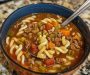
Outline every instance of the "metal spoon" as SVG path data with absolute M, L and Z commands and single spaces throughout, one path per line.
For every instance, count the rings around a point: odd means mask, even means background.
M 90 0 L 88 0 L 76 11 L 68 18 L 62 23 L 62 27 L 63 26 L 69 25 L 67 24 L 69 23 L 80 14 L 87 9 L 90 5 Z

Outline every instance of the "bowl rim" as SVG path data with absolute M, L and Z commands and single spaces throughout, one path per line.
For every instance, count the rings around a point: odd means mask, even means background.
M 63 74 L 71 71 L 75 69 L 83 63 L 86 58 L 89 54 L 89 52 L 86 53 L 79 63 L 61 72 L 49 73 L 44 73 L 40 72 L 42 73 L 34 71 L 26 68 L 16 62 L 11 58 L 10 57 L 5 50 L 2 44 L 2 40 L 1 36 L 2 38 L 1 34 L 0 34 L 0 43 L 1 49 L 4 55 L 13 63 L 24 70 L 34 73 L 39 74 L 43 74 L 47 75 L 45 74 L 49 75 L 52 74 L 50 75 L 57 74 Z M 0 33 L 1 33 L 2 29 L 3 29 L 4 25 L 9 17 L 13 15 L 12 14 L 16 12 L 20 9 L 22 9 L 28 6 L 32 5 L 43 4 L 47 4 L 54 5 L 60 7 L 62 7 L 71 12 L 74 13 L 71 9 L 68 8 L 61 5 L 56 4 L 52 3 L 39 3 L 35 4 L 32 4 L 26 5 L 17 9 L 8 16 L 3 23 L 1 28 Z M 78 20 L 80 20 L 83 24 L 86 28 L 87 26 L 83 20 L 78 16 Z M 87 48 L 90 49 L 90 47 Z M 88 49 L 88 51 L 89 51 L 89 50 Z

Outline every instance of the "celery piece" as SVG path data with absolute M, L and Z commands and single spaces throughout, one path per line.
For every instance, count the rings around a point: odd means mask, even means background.
M 45 72 L 46 70 L 47 69 L 43 66 L 39 66 L 40 71 Z
M 38 36 L 42 35 L 42 32 L 38 32 Z
M 60 29 L 60 25 L 56 25 L 58 26 L 55 26 L 55 30 L 59 30 Z
M 13 31 L 9 31 L 7 35 L 11 37 L 15 34 L 14 33 Z
M 42 22 L 39 22 L 38 25 L 39 29 L 42 25 Z

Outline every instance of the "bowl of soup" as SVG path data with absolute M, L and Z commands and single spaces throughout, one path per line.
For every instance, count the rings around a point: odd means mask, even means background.
M 34 4 L 28 5 L 18 9 L 11 14 L 5 21 L 1 29 L 0 36 L 0 45 L 2 49 L 3 52 L 9 61 L 18 66 L 26 71 L 31 72 L 38 74 L 55 74 L 59 73 L 62 74 L 70 71 L 76 68 L 81 64 L 82 64 L 88 55 L 89 53 L 89 30 L 88 28 L 81 18 L 79 17 L 76 18 L 66 26 L 64 27 L 61 26 L 62 22 L 70 16 L 70 15 L 74 12 L 69 9 L 59 5 L 53 4 L 44 3 L 40 3 L 38 4 Z

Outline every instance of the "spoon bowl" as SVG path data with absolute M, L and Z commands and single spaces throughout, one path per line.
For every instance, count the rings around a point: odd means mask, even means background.
M 67 23 L 69 23 L 80 14 L 86 10 L 90 5 L 90 0 L 88 0 L 77 10 L 68 18 L 60 25 L 65 26 L 69 24 Z

